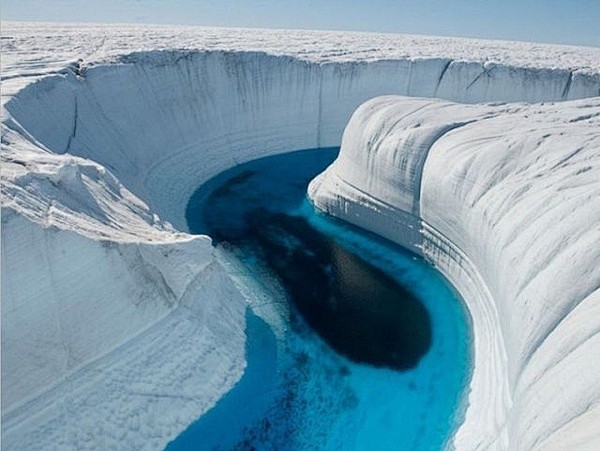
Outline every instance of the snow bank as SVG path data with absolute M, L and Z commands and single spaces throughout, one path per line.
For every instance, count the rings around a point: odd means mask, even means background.
M 463 101 L 562 100 L 598 95 L 600 84 L 599 49 L 441 38 L 335 33 L 131 27 L 3 24 L 2 239 L 2 422 L 4 443 L 10 448 L 25 449 L 59 443 L 109 447 L 112 442 L 160 448 L 228 390 L 244 371 L 246 304 L 206 238 L 187 236 L 184 212 L 189 197 L 200 184 L 227 167 L 258 157 L 299 149 L 338 145 L 350 114 L 365 100 L 383 94 L 403 94 Z M 500 333 L 490 295 L 480 314 L 491 317 L 487 336 Z M 452 278 L 467 300 L 483 298 L 471 283 Z M 417 187 L 424 160 L 418 152 L 408 160 L 418 169 L 407 180 Z M 79 420 L 66 393 L 77 392 L 82 416 L 89 414 L 90 421 Z M 476 274 L 483 267 L 451 264 L 447 267 Z M 443 120 L 435 126 L 436 137 L 449 131 Z M 424 148 L 437 140 L 414 135 Z M 158 415 L 165 423 L 150 430 L 137 424 L 156 424 Z M 141 390 L 135 381 L 143 371 L 148 375 Z M 124 418 L 135 418 L 135 424 L 123 428 Z M 417 229 L 411 233 L 417 245 L 422 234 Z M 425 220 L 424 197 L 417 204 Z M 460 126 L 471 113 L 461 113 Z M 487 290 L 487 280 L 476 287 Z
M 598 312 L 600 296 L 600 228 L 600 99 L 552 104 L 464 105 L 440 101 L 389 96 L 370 100 L 356 111 L 346 129 L 339 158 L 309 186 L 309 194 L 318 208 L 416 250 L 434 263 L 463 295 L 473 318 L 476 363 L 470 389 L 466 419 L 455 438 L 456 448 L 547 449 L 579 449 L 596 447 L 600 440 L 598 431 L 591 433 L 600 413 Z

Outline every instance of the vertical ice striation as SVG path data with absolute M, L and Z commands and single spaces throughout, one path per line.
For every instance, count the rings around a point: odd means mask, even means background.
M 472 315 L 475 339 L 475 368 L 471 385 L 465 422 L 455 437 L 456 448 L 493 447 L 515 449 L 593 447 L 599 443 L 600 436 L 591 430 L 598 419 L 600 392 L 597 382 L 599 355 L 597 307 L 600 287 L 600 248 L 600 183 L 600 103 L 598 99 L 551 104 L 462 105 L 439 101 L 384 96 L 365 103 L 355 112 L 344 134 L 339 158 L 310 184 L 309 193 L 317 208 L 413 248 L 433 262 L 462 294 Z M 414 218 L 407 233 L 406 215 Z
M 120 56 L 114 64 L 90 67 L 80 76 L 70 73 L 43 79 L 12 95 L 5 104 L 12 118 L 41 144 L 55 153 L 69 153 L 94 160 L 113 172 L 128 189 L 147 203 L 152 210 L 181 230 L 185 229 L 184 204 L 198 186 L 212 176 L 236 164 L 263 156 L 294 150 L 339 145 L 342 133 L 353 111 L 367 99 L 386 94 L 437 97 L 463 102 L 561 100 L 568 73 L 562 70 L 495 67 L 482 75 L 490 64 L 439 59 L 396 60 L 366 62 L 316 63 L 289 57 L 278 57 L 261 52 L 211 52 L 153 51 Z M 600 78 L 583 75 L 573 78 L 568 98 L 595 96 L 600 86 Z

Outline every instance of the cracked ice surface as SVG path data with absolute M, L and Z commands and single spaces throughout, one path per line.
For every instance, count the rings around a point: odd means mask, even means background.
M 555 101 L 597 96 L 600 91 L 600 49 L 461 39 L 353 33 L 161 27 L 3 23 L 2 70 L 2 444 L 11 449 L 47 448 L 59 443 L 78 448 L 162 447 L 227 392 L 244 372 L 246 309 L 255 294 L 241 289 L 206 238 L 185 234 L 184 206 L 199 185 L 226 168 L 254 158 L 299 149 L 338 146 L 351 113 L 364 101 L 383 94 L 435 97 L 464 102 Z M 420 125 L 431 134 L 410 133 L 419 148 L 429 149 L 429 156 L 415 152 L 404 160 L 415 171 L 401 174 L 402 189 L 387 198 L 398 180 L 385 170 L 371 177 L 360 160 L 346 159 L 369 182 L 363 189 L 388 203 L 379 205 L 376 213 L 396 220 L 404 209 L 423 218 L 432 228 L 409 234 L 408 246 L 428 243 L 427 254 L 452 281 L 488 330 L 480 331 L 480 343 L 488 342 L 497 368 L 476 356 L 476 362 L 494 383 L 493 403 L 473 391 L 470 415 L 492 408 L 480 417 L 480 442 L 539 444 L 586 438 L 598 410 L 594 392 L 566 382 L 574 374 L 595 339 L 598 292 L 583 296 L 597 275 L 593 268 L 574 274 L 595 252 L 593 229 L 588 233 L 589 254 L 553 258 L 578 249 L 596 208 L 598 192 L 587 188 L 599 165 L 589 143 L 572 156 L 552 143 L 578 143 L 570 132 L 597 127 L 597 99 L 530 107 L 515 105 L 461 107 L 444 106 L 456 116 L 450 121 L 438 115 L 435 101 Z M 499 142 L 520 157 L 489 150 L 489 165 L 467 152 L 451 167 L 454 157 L 437 146 L 456 135 L 478 143 L 483 116 L 491 125 L 516 127 L 503 117 L 520 117 L 520 131 L 512 142 L 498 130 Z M 529 197 L 539 203 L 521 203 L 526 220 L 548 230 L 546 246 L 531 246 L 527 259 L 515 251 L 534 239 L 533 228 L 483 225 L 481 221 Z M 569 399 L 572 422 L 561 415 L 563 403 L 547 401 L 544 415 L 563 420 L 564 428 L 540 420 L 518 403 L 556 391 Z M 502 279 L 495 270 L 520 263 L 530 269 L 514 279 Z M 524 181 L 519 192 L 500 188 L 511 167 Z M 476 448 L 463 427 L 457 435 L 461 447 Z M 552 288 L 568 288 L 554 308 L 543 298 L 555 299 Z M 560 239 L 559 218 L 578 245 Z M 555 285 L 543 286 L 547 278 L 533 277 L 546 265 Z M 565 263 L 561 275 L 547 262 Z M 77 412 L 71 399 L 62 395 L 77 392 Z M 535 178 L 527 167 L 547 169 Z M 578 334 L 548 333 L 553 330 L 576 330 Z M 573 204 L 590 206 L 569 214 Z M 480 147 L 455 145 L 456 152 Z M 477 276 L 484 281 L 474 287 L 469 281 Z M 474 230 L 482 232 L 476 241 L 469 238 Z M 546 128 L 551 140 L 535 132 Z M 428 176 L 442 173 L 441 183 Z M 415 216 L 401 217 L 410 226 Z M 372 216 L 368 229 L 380 223 Z M 513 216 L 497 216 L 498 224 Z M 123 417 L 133 418 L 123 429 Z

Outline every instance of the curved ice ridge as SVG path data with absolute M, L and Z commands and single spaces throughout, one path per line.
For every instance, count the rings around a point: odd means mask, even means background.
M 465 420 L 453 441 L 458 449 L 584 449 L 597 447 L 600 442 L 597 426 L 600 415 L 599 363 L 600 247 L 600 98 L 555 104 L 464 105 L 440 101 L 389 96 L 366 101 L 354 114 L 345 131 L 339 158 L 310 184 L 309 193 L 317 208 L 411 248 L 433 262 L 462 294 L 473 317 L 475 344 L 475 364 Z
M 405 94 L 464 101 L 559 100 L 598 95 L 600 84 L 594 49 L 487 42 L 489 54 L 498 55 L 497 62 L 484 61 L 485 41 L 352 34 L 158 28 L 150 32 L 141 27 L 7 26 L 3 47 L 2 218 L 2 444 L 9 449 L 31 449 L 58 446 L 109 448 L 122 446 L 160 448 L 226 393 L 244 372 L 245 310 L 255 294 L 246 292 L 213 249 L 208 238 L 185 234 L 184 207 L 196 187 L 222 170 L 251 159 L 292 150 L 339 145 L 344 128 L 352 112 L 365 100 L 384 94 Z M 487 297 L 471 291 L 474 266 L 454 263 L 467 250 L 453 239 L 428 240 L 437 262 L 468 300 Z M 424 220 L 423 195 L 404 219 L 411 224 L 418 213 Z M 490 294 L 489 309 L 472 304 L 472 316 L 495 316 Z M 401 209 L 383 203 L 378 211 L 397 220 Z M 146 44 L 158 48 L 185 48 L 177 51 L 130 52 Z M 503 419 L 502 410 L 496 417 L 479 419 L 484 426 Z M 435 132 L 441 136 L 451 135 L 445 124 Z M 488 430 L 482 442 L 493 440 L 496 432 Z M 575 122 L 596 121 L 583 113 Z M 423 234 L 417 229 L 412 237 L 418 245 Z M 495 326 L 482 337 L 500 333 L 500 328 Z M 446 251 L 441 245 L 453 242 L 459 246 Z M 459 273 L 473 271 L 465 284 Z M 412 185 L 418 188 L 420 175 L 415 172 Z M 529 68 L 526 54 L 537 55 Z M 477 442 L 458 441 L 468 449 Z M 426 148 L 437 140 L 418 141 Z M 485 290 L 488 280 L 474 288 Z

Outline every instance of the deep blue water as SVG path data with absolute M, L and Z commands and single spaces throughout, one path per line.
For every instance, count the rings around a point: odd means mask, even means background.
M 443 278 L 422 259 L 384 240 L 316 213 L 306 198 L 307 183 L 333 161 L 339 148 L 307 150 L 255 160 L 222 173 L 199 188 L 188 203 L 187 218 L 190 231 L 212 235 L 239 275 L 237 282 L 248 286 L 254 300 L 248 312 L 246 357 L 248 365 L 240 382 L 211 410 L 197 420 L 167 447 L 173 450 L 234 449 L 441 449 L 461 421 L 471 364 L 471 341 L 469 317 L 460 299 Z

